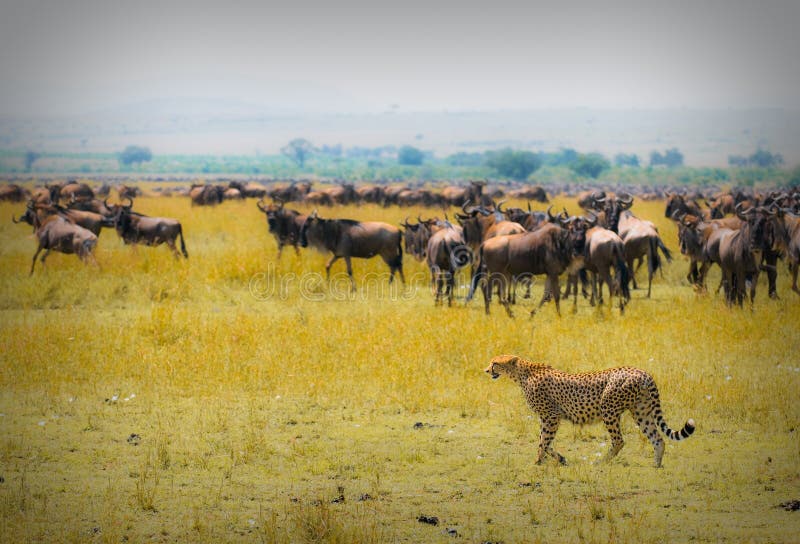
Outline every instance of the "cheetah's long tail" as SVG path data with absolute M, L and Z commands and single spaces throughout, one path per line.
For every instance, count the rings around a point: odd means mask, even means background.
M 679 441 L 687 438 L 692 435 L 695 430 L 695 423 L 693 419 L 688 419 L 683 428 L 678 431 L 672 430 L 664 420 L 661 408 L 658 390 L 654 382 L 650 387 L 650 394 L 653 401 L 653 414 L 657 424 L 664 435 L 669 439 Z

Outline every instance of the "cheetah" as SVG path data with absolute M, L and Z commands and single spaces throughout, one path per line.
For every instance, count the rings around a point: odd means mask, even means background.
M 663 419 L 657 387 L 652 377 L 643 370 L 631 367 L 613 368 L 595 372 L 572 374 L 562 372 L 544 364 L 534 362 L 512 355 L 501 355 L 493 358 L 485 371 L 495 380 L 504 373 L 521 386 L 528 405 L 541 417 L 541 431 L 536 464 L 541 464 L 547 454 L 562 464 L 567 464 L 565 458 L 553 449 L 551 444 L 557 431 L 560 420 L 565 419 L 577 424 L 591 423 L 602 419 L 611 436 L 612 443 L 606 459 L 611 459 L 620 451 L 624 444 L 620 429 L 620 419 L 623 411 L 630 410 L 639 427 L 654 447 L 656 467 L 660 467 L 665 447 L 658 429 L 671 440 L 682 440 L 689 437 L 695 430 L 694 419 L 689 419 L 680 431 L 672 431 Z

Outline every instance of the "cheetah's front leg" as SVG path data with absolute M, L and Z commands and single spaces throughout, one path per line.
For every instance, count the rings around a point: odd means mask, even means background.
M 540 441 L 538 451 L 538 457 L 536 463 L 538 466 L 543 462 L 545 455 L 551 455 L 562 465 L 566 465 L 566 459 L 552 448 L 551 445 L 559 426 L 559 421 L 558 417 L 552 417 L 544 418 L 541 418 L 541 426 Z

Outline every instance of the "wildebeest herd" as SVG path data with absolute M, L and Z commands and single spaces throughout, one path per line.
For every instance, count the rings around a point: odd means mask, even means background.
M 351 258 L 381 257 L 389 268 L 391 282 L 397 272 L 404 284 L 403 251 L 428 265 L 436 304 L 453 302 L 457 272 L 470 266 L 468 302 L 479 289 L 483 292 L 487 314 L 494 293 L 510 316 L 518 287 L 526 287 L 526 297 L 535 276 L 545 276 L 545 288 L 539 307 L 551 299 L 560 314 L 560 298 L 572 295 L 576 307 L 579 288 L 592 304 L 603 304 L 604 284 L 610 301 L 616 296 L 621 312 L 630 299 L 630 287 L 637 289 L 636 272 L 647 261 L 647 297 L 651 296 L 653 276 L 672 257 L 654 224 L 630 212 L 635 196 L 627 191 L 589 190 L 576 196 L 584 215 L 569 215 L 566 210 L 533 210 L 529 201 L 548 202 L 547 195 L 541 187 L 487 190 L 485 181 L 434 189 L 399 186 L 340 184 L 315 191 L 309 182 L 272 185 L 231 181 L 227 184 L 194 184 L 185 192 L 193 205 L 214 205 L 228 199 L 258 198 L 257 208 L 266 215 L 268 230 L 276 239 L 279 259 L 284 247 L 313 247 L 331 254 L 325 272 L 340 258 L 345 260 L 350 283 L 354 285 Z M 797 188 L 760 194 L 741 191 L 720 192 L 712 198 L 667 191 L 665 215 L 678 226 L 680 251 L 691 260 L 686 280 L 700 292 L 706 289 L 707 271 L 716 263 L 723 274 L 718 290 L 723 289 L 726 303 L 742 305 L 748 294 L 752 305 L 759 273 L 766 271 L 770 297 L 777 297 L 776 281 L 779 260 L 786 260 L 792 277 L 792 290 L 800 294 L 797 283 L 800 248 L 800 192 Z M 167 245 L 177 257 L 188 257 L 181 224 L 177 219 L 149 217 L 133 210 L 134 199 L 139 193 L 135 187 L 118 186 L 119 204 L 108 204 L 108 189 L 95 191 L 88 184 L 71 181 L 34 188 L 32 192 L 16 184 L 0 186 L 0 200 L 27 203 L 24 213 L 13 221 L 31 224 L 39 244 L 29 270 L 33 274 L 37 256 L 43 249 L 42 264 L 51 250 L 78 255 L 82 260 L 95 263 L 93 252 L 102 227 L 114 228 L 125 244 Z M 316 205 L 373 203 L 384 206 L 418 206 L 442 208 L 445 217 L 402 221 L 399 227 L 385 223 L 323 218 L 316 210 L 308 216 L 286 206 L 293 201 Z M 503 207 L 507 198 L 528 199 L 527 209 Z M 452 221 L 446 212 L 450 206 L 457 206 Z M 563 275 L 566 284 L 562 292 L 559 280 Z

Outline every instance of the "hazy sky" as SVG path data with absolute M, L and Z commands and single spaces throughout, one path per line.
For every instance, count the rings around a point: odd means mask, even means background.
M 688 108 L 800 107 L 800 1 L 772 1 L 515 1 L 313 1 L 233 1 L 1 0 L 0 11 L 0 114 L 82 113 L 128 103 L 165 98 L 207 98 L 244 101 L 266 107 L 334 111 L 432 110 L 590 107 L 595 108 Z

